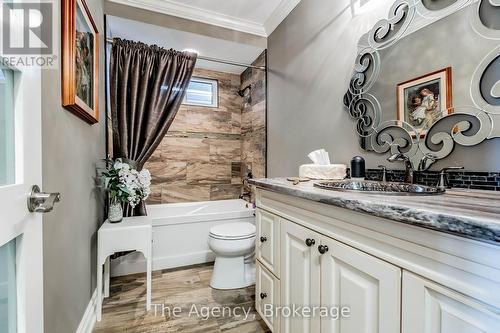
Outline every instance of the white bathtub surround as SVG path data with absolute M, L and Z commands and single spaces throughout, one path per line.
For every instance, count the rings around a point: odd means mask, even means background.
M 210 286 L 216 289 L 237 289 L 247 287 L 255 283 L 255 265 L 254 258 L 256 229 L 254 224 L 246 222 L 228 223 L 215 226 L 210 229 L 208 245 L 215 254 L 216 258 Z
M 245 222 L 254 223 L 255 219 L 252 205 L 243 200 L 227 200 L 203 202 L 183 203 L 151 205 L 147 206 L 148 216 L 152 218 L 153 228 L 153 258 L 152 263 L 153 271 L 215 261 L 215 256 L 208 246 L 208 237 L 210 228 L 219 224 Z M 118 276 L 142 272 L 147 268 L 144 259 L 140 253 L 132 253 L 112 261 L 111 266 L 111 276 Z

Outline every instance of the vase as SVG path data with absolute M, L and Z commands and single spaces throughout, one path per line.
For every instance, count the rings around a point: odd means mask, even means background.
M 109 209 L 108 215 L 108 219 L 110 223 L 118 223 L 122 221 L 123 217 L 123 211 L 121 202 L 113 200 L 110 204 Z

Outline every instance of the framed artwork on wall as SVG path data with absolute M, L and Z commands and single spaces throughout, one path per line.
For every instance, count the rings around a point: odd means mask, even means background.
M 411 125 L 420 135 L 424 135 L 431 126 L 438 120 L 453 112 L 452 105 L 452 69 L 449 67 L 397 84 L 397 119 Z
M 62 0 L 62 43 L 61 47 L 62 59 L 62 103 L 64 107 L 90 124 L 98 123 L 99 118 L 99 94 L 98 85 L 99 63 L 99 39 L 97 27 L 87 6 L 84 0 Z

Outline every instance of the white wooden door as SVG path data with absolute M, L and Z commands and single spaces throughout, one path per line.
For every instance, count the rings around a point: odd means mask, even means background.
M 35 184 L 41 185 L 42 174 L 41 161 L 41 80 L 40 69 L 32 67 L 19 70 L 0 66 L 0 239 L 0 333 L 36 333 L 43 332 L 43 292 L 42 219 L 40 214 L 28 212 L 27 199 L 31 186 Z
M 344 244 L 328 238 L 322 238 L 322 245 L 327 246 L 327 252 L 321 255 L 321 306 L 328 307 L 350 307 L 350 317 L 337 319 L 330 316 L 321 318 L 321 333 L 400 333 L 401 269 Z
M 282 223 L 281 256 L 281 266 L 282 306 L 287 307 L 299 306 L 302 307 L 316 307 L 320 306 L 320 275 L 319 254 L 317 250 L 317 245 L 319 242 L 319 235 L 305 228 L 291 222 L 287 221 Z M 282 333 L 315 333 L 319 332 L 319 317 L 296 317 L 282 315 Z
M 447 288 L 434 283 L 411 273 L 404 271 L 403 276 L 402 317 L 402 333 L 496 333 L 500 332 L 500 316 L 497 310 L 493 311 L 474 300 Z

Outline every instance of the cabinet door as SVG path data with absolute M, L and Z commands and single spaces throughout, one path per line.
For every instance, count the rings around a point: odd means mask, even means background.
M 452 290 L 429 281 L 413 274 L 405 271 L 403 275 L 403 293 L 402 304 L 403 308 L 402 313 L 403 318 L 402 333 L 496 333 L 500 332 L 500 314 L 489 311 L 486 307 L 471 299 Z
M 282 305 L 286 307 L 316 307 L 320 305 L 319 289 L 320 285 L 320 274 L 319 257 L 317 249 L 317 245 L 319 242 L 319 235 L 305 228 L 291 222 L 285 221 L 282 223 L 281 256 L 281 265 Z M 315 333 L 319 332 L 319 317 L 312 317 L 308 318 L 295 316 L 288 316 L 282 314 L 282 333 Z
M 280 281 L 259 262 L 257 262 L 256 269 L 256 308 L 258 313 L 268 326 L 272 332 L 279 333 L 279 322 L 280 318 L 277 316 L 275 311 L 269 311 L 275 309 L 280 303 Z
M 396 333 L 400 331 L 401 270 L 399 268 L 346 245 L 328 238 L 323 238 L 322 244 L 328 246 L 327 252 L 321 255 L 321 305 L 325 307 L 350 307 L 350 317 L 334 319 L 330 316 L 321 318 L 321 333 Z
M 257 230 L 256 249 L 257 259 L 268 269 L 279 278 L 280 274 L 280 219 L 279 217 L 258 208 L 256 216 L 256 224 Z

